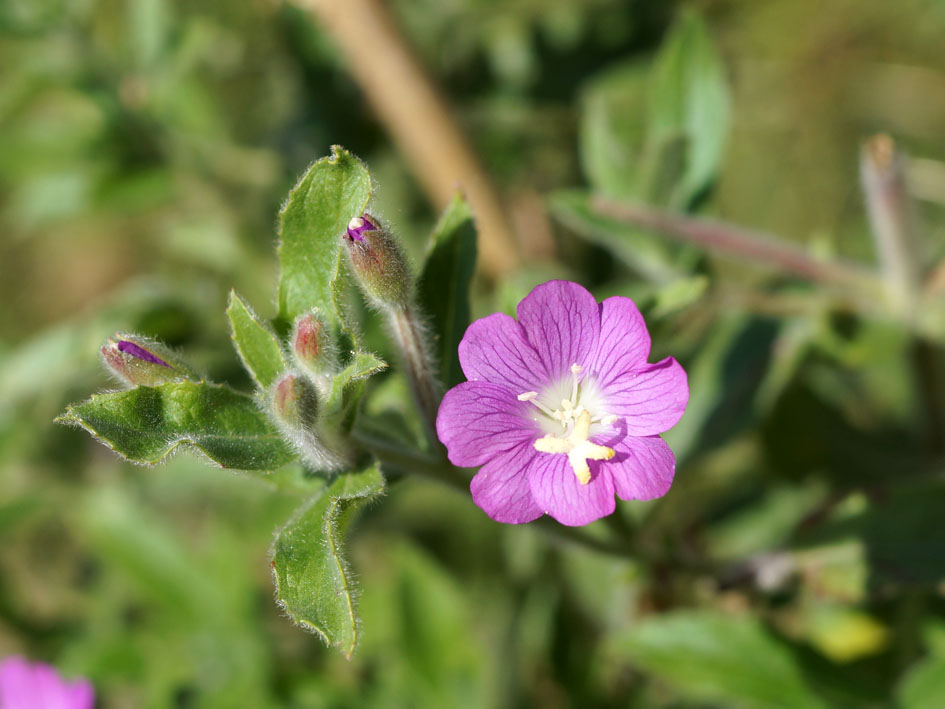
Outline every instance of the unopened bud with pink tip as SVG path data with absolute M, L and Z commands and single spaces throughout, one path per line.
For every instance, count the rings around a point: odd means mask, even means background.
M 410 299 L 411 281 L 406 259 L 398 242 L 380 225 L 379 221 L 367 214 L 351 219 L 343 237 L 354 275 L 362 290 L 371 302 L 380 307 L 391 308 L 405 308 Z
M 267 402 L 271 418 L 285 438 L 295 447 L 303 461 L 312 469 L 318 471 L 338 470 L 342 465 L 345 458 L 338 453 L 338 446 L 329 445 L 320 437 L 318 422 L 319 402 L 317 389 L 302 373 L 288 372 L 280 377 L 270 389 L 267 395 Z
M 315 312 L 310 312 L 298 318 L 293 329 L 291 343 L 294 356 L 297 363 L 307 374 L 317 380 L 334 370 L 336 359 L 334 344 L 324 320 Z
M 195 372 L 181 361 L 169 348 L 153 340 L 136 335 L 120 333 L 108 339 L 101 349 L 103 359 L 108 369 L 124 383 L 130 386 L 155 386 L 164 383 L 198 378 Z

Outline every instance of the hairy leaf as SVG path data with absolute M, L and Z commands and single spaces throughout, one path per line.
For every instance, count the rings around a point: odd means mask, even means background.
M 431 316 L 436 343 L 435 350 L 440 368 L 440 379 L 448 389 L 463 380 L 458 358 L 458 345 L 469 323 L 469 289 L 476 263 L 476 227 L 470 207 L 461 195 L 457 195 L 443 213 L 433 233 L 431 249 L 424 266 L 419 287 L 419 299 L 425 313 Z
M 272 568 L 278 601 L 297 624 L 318 634 L 328 645 L 335 646 L 349 658 L 358 643 L 358 619 L 355 606 L 354 585 L 342 548 L 344 536 L 356 512 L 383 491 L 384 480 L 376 464 L 364 470 L 342 474 L 321 494 L 313 497 L 298 509 L 286 526 L 277 533 L 272 552 Z
M 231 291 L 227 313 L 231 326 L 231 337 L 243 363 L 256 382 L 264 389 L 269 387 L 286 368 L 286 362 L 278 340 L 273 332 L 261 322 L 246 303 L 235 291 Z
M 203 382 L 184 381 L 164 384 L 154 387 L 138 387 L 127 391 L 96 394 L 86 402 L 70 406 L 56 421 L 81 426 L 103 443 L 130 461 L 147 464 L 158 463 L 182 444 L 191 445 L 221 467 L 245 470 L 271 470 L 294 460 L 296 456 L 270 424 L 251 397 L 225 387 Z
M 329 395 L 321 410 L 321 416 L 326 417 L 334 416 L 343 411 L 351 400 L 349 388 L 354 384 L 367 378 L 385 369 L 388 365 L 371 352 L 355 352 L 349 364 L 340 372 L 333 376 Z
M 292 190 L 279 215 L 280 241 L 278 251 L 280 266 L 280 278 L 278 292 L 279 314 L 287 322 L 317 306 L 324 316 L 338 320 L 339 316 L 334 305 L 332 283 L 337 277 L 341 239 L 350 220 L 364 213 L 371 195 L 371 179 L 367 169 L 352 153 L 333 145 L 331 156 L 316 161 L 306 172 Z

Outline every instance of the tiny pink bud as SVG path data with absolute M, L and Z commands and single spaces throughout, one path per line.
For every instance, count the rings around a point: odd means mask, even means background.
M 282 376 L 273 387 L 271 391 L 271 410 L 277 422 L 282 426 L 293 431 L 300 431 L 314 423 L 318 407 L 317 395 L 312 385 L 303 377 L 290 373 Z
M 376 219 L 367 214 L 351 219 L 344 237 L 353 273 L 365 295 L 376 305 L 399 308 L 405 307 L 409 301 L 410 289 L 410 277 L 406 259 L 396 239 L 385 230 Z
M 330 370 L 334 361 L 333 343 L 324 321 L 314 313 L 309 313 L 302 316 L 297 320 L 293 331 L 292 340 L 293 351 L 298 364 L 306 370 L 309 374 L 318 375 Z

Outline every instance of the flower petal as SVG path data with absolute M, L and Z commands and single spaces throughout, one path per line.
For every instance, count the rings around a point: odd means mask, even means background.
M 534 458 L 539 454 L 532 446 L 530 442 L 525 442 L 507 451 L 499 453 L 481 468 L 470 484 L 473 500 L 490 518 L 498 522 L 516 524 L 530 522 L 544 514 L 533 499 L 526 471 Z
M 529 443 L 540 435 L 530 417 L 530 404 L 518 400 L 508 387 L 480 381 L 462 383 L 447 392 L 440 406 L 437 417 L 437 433 L 440 440 L 447 448 L 449 460 L 455 465 L 465 467 L 482 465 L 499 453 L 506 451 L 524 442 Z
M 604 468 L 592 469 L 592 478 L 585 486 L 579 482 L 565 455 L 551 454 L 540 454 L 533 459 L 527 474 L 533 499 L 539 508 L 562 524 L 570 526 L 579 526 L 587 524 L 612 513 L 615 508 L 614 485 L 610 475 Z
M 675 458 L 670 448 L 659 436 L 639 437 L 630 436 L 613 446 L 616 454 L 613 459 L 603 464 L 613 479 L 617 496 L 624 500 L 647 500 L 663 496 L 667 493 L 673 480 L 675 469 Z
M 611 297 L 600 303 L 600 335 L 597 349 L 588 367 L 589 371 L 605 386 L 612 376 L 645 365 L 650 352 L 651 340 L 644 319 L 632 299 L 624 297 Z
M 548 381 L 547 372 L 534 348 L 527 342 L 524 332 L 518 323 L 511 317 L 502 313 L 496 313 L 487 317 L 474 321 L 465 332 L 458 349 L 461 368 L 469 381 L 483 381 L 509 386 L 515 394 L 540 390 Z
M 664 432 L 676 424 L 681 417 L 688 402 L 689 394 L 687 374 L 674 358 L 667 358 L 656 364 L 649 364 L 634 370 L 627 370 L 610 378 L 601 391 L 602 410 L 609 414 L 620 416 L 626 424 L 626 433 L 631 436 L 649 436 Z
M 569 375 L 569 369 L 572 364 L 586 365 L 590 356 L 596 351 L 600 330 L 600 315 L 597 302 L 589 292 L 578 284 L 566 281 L 556 280 L 536 286 L 519 304 L 517 310 L 518 319 L 527 337 L 544 364 L 548 376 L 545 380 L 546 384 Z

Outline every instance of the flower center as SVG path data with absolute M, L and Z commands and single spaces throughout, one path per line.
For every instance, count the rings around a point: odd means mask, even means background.
M 553 430 L 534 442 L 534 448 L 543 453 L 567 455 L 573 471 L 581 484 L 587 484 L 590 480 L 589 460 L 610 460 L 615 454 L 614 449 L 593 443 L 589 439 L 592 424 L 610 425 L 618 419 L 614 415 L 596 415 L 581 403 L 582 386 L 579 377 L 584 368 L 575 363 L 570 366 L 571 378 L 568 382 L 570 392 L 550 391 L 543 398 L 533 391 L 518 394 L 518 400 L 531 402 L 546 417 L 546 423 L 551 423 Z M 552 409 L 542 398 L 547 399 L 550 393 L 553 402 L 560 393 L 570 393 L 569 397 L 560 399 L 560 407 Z M 596 396 L 584 396 L 591 409 L 596 407 Z M 553 423 L 559 422 L 561 430 L 559 434 Z

